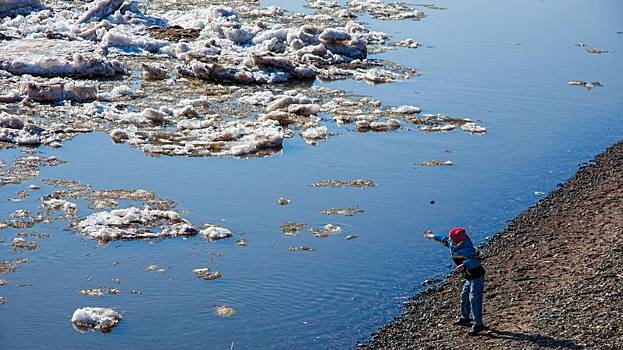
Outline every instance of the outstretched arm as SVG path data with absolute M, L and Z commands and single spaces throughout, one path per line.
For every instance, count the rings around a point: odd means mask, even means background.
M 432 231 L 428 230 L 430 231 L 426 231 L 424 234 L 425 237 L 433 240 L 441 244 L 446 247 L 448 247 L 448 241 L 447 236 L 440 234 L 435 235 Z

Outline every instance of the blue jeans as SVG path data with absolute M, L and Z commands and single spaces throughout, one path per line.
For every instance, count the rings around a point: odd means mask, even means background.
M 484 290 L 484 276 L 479 278 L 465 281 L 461 294 L 461 318 L 466 319 L 470 318 L 470 311 L 475 325 L 482 325 L 483 292 Z

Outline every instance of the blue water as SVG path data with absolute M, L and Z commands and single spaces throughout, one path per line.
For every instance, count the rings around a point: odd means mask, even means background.
M 2 276 L 10 282 L 0 290 L 8 302 L 0 307 L 0 349 L 107 347 L 141 349 L 197 348 L 220 349 L 320 349 L 349 348 L 400 313 L 403 300 L 418 291 L 423 280 L 449 272 L 447 253 L 421 236 L 424 230 L 444 231 L 453 226 L 464 226 L 478 243 L 499 230 L 512 218 L 542 197 L 534 192 L 548 192 L 609 145 L 623 138 L 623 67 L 619 52 L 623 52 L 622 2 L 618 1 L 523 1 L 437 1 L 449 10 L 423 10 L 430 15 L 419 22 L 365 20 L 376 30 L 384 31 L 399 39 L 410 37 L 426 45 L 415 50 L 399 49 L 375 56 L 417 68 L 422 75 L 406 82 L 373 86 L 349 80 L 320 84 L 378 98 L 386 105 L 416 104 L 428 112 L 472 117 L 489 130 L 481 137 L 460 132 L 428 134 L 413 130 L 358 135 L 349 127 L 335 129 L 340 134 L 312 148 L 297 138 L 288 140 L 281 154 L 259 159 L 149 157 L 125 145 L 113 145 L 105 134 L 82 135 L 59 150 L 41 149 L 68 162 L 62 166 L 43 168 L 41 178 L 72 178 L 99 188 L 145 188 L 177 202 L 193 223 L 217 222 L 250 240 L 247 247 L 235 246 L 232 239 L 212 243 L 200 238 L 111 243 L 104 247 L 73 234 L 60 223 L 37 226 L 34 230 L 52 235 L 40 241 L 42 247 L 31 253 L 15 254 L 7 248 L 17 229 L 0 231 L 2 259 L 28 255 L 31 260 L 15 273 Z M 68 321 L 76 307 L 107 306 L 124 312 L 124 320 L 111 334 L 77 333 Z M 285 237 L 278 226 L 288 219 L 311 225 L 339 224 L 360 238 L 348 242 L 341 233 L 321 240 L 304 231 L 297 237 Z M 369 178 L 378 184 L 372 190 L 312 188 L 307 185 L 319 180 Z M 122 294 L 97 298 L 79 296 L 77 289 L 100 286 L 121 288 Z M 332 217 L 319 212 L 329 207 L 350 207 L 356 203 L 366 212 L 352 217 Z M 213 282 L 195 279 L 191 269 L 207 266 L 222 272 L 224 277 Z M 0 217 L 5 218 L 16 208 L 36 208 L 36 191 L 31 202 L 0 205 Z M 415 161 L 452 159 L 453 167 L 414 167 Z M 212 307 L 224 304 L 234 307 L 238 313 L 232 318 L 217 318 Z M 603 82 L 605 86 L 591 90 L 567 85 L 571 79 Z M 28 184 L 0 186 L 0 198 L 8 198 Z M 573 45 L 576 41 L 613 52 L 595 55 Z M 165 274 L 144 271 L 152 263 L 172 268 Z M 317 252 L 288 252 L 292 244 L 318 248 Z M 265 1 L 300 10 L 300 1 Z M 0 159 L 8 161 L 19 154 L 18 150 L 2 150 Z M 282 196 L 293 200 L 289 206 L 277 206 L 274 201 Z M 134 288 L 143 291 L 142 296 L 128 293 Z M 121 285 L 112 284 L 111 278 L 121 278 Z M 18 289 L 20 283 L 34 285 Z

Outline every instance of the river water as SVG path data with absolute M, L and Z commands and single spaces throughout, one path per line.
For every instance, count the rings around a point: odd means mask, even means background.
M 77 179 L 98 188 L 144 188 L 176 201 L 192 222 L 219 222 L 250 241 L 247 247 L 235 246 L 232 240 L 210 242 L 201 238 L 115 242 L 102 246 L 71 233 L 62 223 L 37 226 L 37 231 L 51 234 L 17 272 L 4 276 L 10 283 L 0 287 L 0 295 L 8 301 L 0 307 L 0 349 L 91 347 L 141 349 L 197 348 L 207 349 L 345 349 L 368 340 L 368 334 L 400 313 L 403 301 L 421 289 L 422 280 L 441 277 L 449 271 L 447 253 L 421 236 L 424 230 L 444 231 L 453 226 L 464 226 L 475 241 L 481 242 L 505 226 L 507 222 L 573 174 L 577 168 L 623 136 L 623 65 L 618 53 L 623 51 L 623 4 L 619 1 L 510 1 L 474 0 L 435 2 L 447 10 L 424 10 L 429 15 L 419 22 L 366 20 L 374 28 L 400 39 L 411 37 L 425 45 L 417 49 L 398 49 L 374 56 L 417 68 L 421 75 L 405 82 L 373 86 L 351 80 L 318 84 L 379 98 L 385 105 L 411 104 L 457 116 L 468 116 L 487 127 L 485 135 L 477 136 L 457 131 L 450 133 L 423 133 L 414 128 L 388 133 L 357 134 L 348 128 L 336 130 L 338 135 L 312 148 L 296 137 L 287 141 L 282 152 L 271 157 L 246 159 L 218 158 L 147 157 L 137 149 L 111 143 L 106 134 L 83 135 L 57 150 L 41 149 L 68 162 L 62 166 L 43 168 L 41 177 Z M 85 306 L 106 306 L 124 312 L 124 321 L 109 334 L 75 332 L 69 321 L 74 309 Z M 339 224 L 346 232 L 322 239 L 305 232 L 294 238 L 281 234 L 279 225 L 288 219 L 312 225 Z M 372 189 L 313 188 L 308 185 L 318 180 L 369 178 L 378 184 Z M 95 298 L 80 296 L 75 290 L 101 285 L 120 288 L 123 293 Z M 366 212 L 350 217 L 321 215 L 322 208 L 359 206 Z M 224 277 L 214 282 L 195 279 L 192 269 L 207 266 L 222 272 Z M 0 230 L 2 260 L 23 256 L 7 249 L 16 230 Z M 36 208 L 37 202 L 1 204 L 0 217 L 6 218 L 17 208 Z M 454 161 L 452 167 L 416 167 L 415 162 L 437 159 Z M 213 308 L 224 303 L 236 309 L 237 315 L 228 318 L 216 317 Z M 589 90 L 566 83 L 573 79 L 602 82 L 605 86 Z M 303 12 L 302 1 L 263 1 Z M 24 185 L 0 186 L 0 196 L 4 199 L 23 189 Z M 592 55 L 574 44 L 579 41 L 611 52 Z M 169 268 L 165 274 L 144 271 L 150 263 Z M 314 246 L 315 252 L 289 252 L 288 246 Z M 9 162 L 19 150 L 2 150 L 0 158 Z M 293 202 L 281 207 L 274 202 L 282 195 Z M 356 234 L 358 239 L 346 240 L 346 234 Z M 120 277 L 121 283 L 113 286 L 111 279 Z M 129 294 L 130 289 L 143 291 L 141 295 Z

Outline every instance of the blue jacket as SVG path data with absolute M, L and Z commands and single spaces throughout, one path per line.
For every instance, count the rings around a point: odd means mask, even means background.
M 436 241 L 449 248 L 453 259 L 457 266 L 463 264 L 465 268 L 464 271 L 464 276 L 468 279 L 478 278 L 484 275 L 484 269 L 481 265 L 479 258 L 477 256 L 477 252 L 470 238 L 466 235 L 465 239 L 457 245 L 444 234 L 437 234 L 432 238 Z

